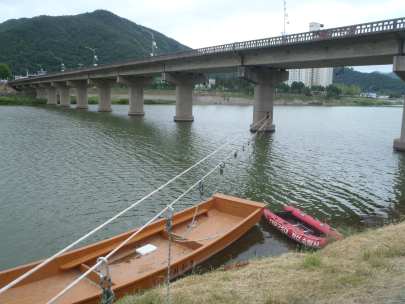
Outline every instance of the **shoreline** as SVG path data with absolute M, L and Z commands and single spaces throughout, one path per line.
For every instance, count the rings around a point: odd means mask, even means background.
M 274 105 L 301 106 L 396 106 L 403 105 L 403 102 L 397 100 L 389 101 L 385 101 L 370 99 L 355 98 L 335 100 L 317 99 L 291 98 L 274 98 Z M 231 97 L 220 96 L 200 95 L 193 94 L 193 105 L 253 105 L 253 98 L 229 96 Z M 44 99 L 37 99 L 33 96 L 20 94 L 0 94 L 0 105 L 43 105 L 48 102 Z M 144 104 L 175 104 L 175 95 L 163 94 L 165 95 L 151 94 L 144 94 Z M 125 94 L 111 94 L 111 103 L 116 104 L 129 105 L 129 95 Z M 98 94 L 88 94 L 88 104 L 98 104 Z M 76 94 L 70 94 L 72 105 L 76 104 Z M 58 96 L 58 103 L 59 101 L 59 94 Z
M 316 252 L 304 249 L 299 252 L 289 253 L 276 258 L 268 257 L 258 257 L 246 262 L 237 270 L 229 269 L 217 270 L 202 274 L 193 274 L 172 282 L 170 288 L 170 303 L 174 304 L 187 303 L 381 303 L 389 301 L 405 301 L 405 292 L 403 286 L 403 278 L 405 274 L 405 244 L 402 240 L 402 232 L 405 228 L 405 221 L 375 229 L 371 229 L 349 236 L 345 240 L 335 242 Z M 166 303 L 166 284 L 149 290 L 142 294 L 129 295 L 122 298 L 116 303 L 123 304 L 148 303 Z

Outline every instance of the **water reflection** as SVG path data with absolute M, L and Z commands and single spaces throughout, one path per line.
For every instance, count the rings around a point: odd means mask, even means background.
M 6 269 L 48 257 L 77 239 L 163 184 L 239 134 L 248 130 L 251 120 L 252 106 L 197 106 L 193 108 L 195 123 L 173 123 L 174 105 L 146 105 L 144 117 L 127 116 L 128 106 L 113 105 L 114 112 L 100 113 L 97 105 L 90 105 L 88 110 L 53 107 L 1 107 L 0 116 L 0 133 L 0 219 L 2 243 L 0 270 Z M 217 169 L 206 181 L 206 198 L 217 192 L 266 203 L 271 211 L 282 210 L 284 206 L 291 205 L 333 225 L 354 225 L 365 227 L 393 219 L 405 213 L 405 153 L 392 151 L 392 142 L 399 134 L 402 116 L 402 108 L 363 108 L 275 107 L 277 131 L 255 139 L 243 152 L 240 148 L 238 158 L 228 160 L 223 177 Z M 81 244 L 83 246 L 124 232 L 142 225 L 165 206 L 174 200 L 251 136 L 248 131 L 232 144 L 180 178 L 145 202 Z M 257 255 L 278 255 L 296 249 L 296 244 L 266 223 L 260 222 L 243 237 L 204 264 L 217 266 L 239 260 L 245 260 Z M 181 210 L 200 201 L 197 189 L 192 191 L 175 205 L 176 210 Z

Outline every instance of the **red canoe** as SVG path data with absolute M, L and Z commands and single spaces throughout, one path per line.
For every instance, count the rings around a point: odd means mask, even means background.
M 273 226 L 280 231 L 299 243 L 315 248 L 323 247 L 328 243 L 328 239 L 344 239 L 343 235 L 328 225 L 291 206 L 284 207 L 285 212 L 277 212 L 273 213 L 265 209 L 262 215 L 262 219 Z

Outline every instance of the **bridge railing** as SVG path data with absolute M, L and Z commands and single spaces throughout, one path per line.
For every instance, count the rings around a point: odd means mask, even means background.
M 177 59 L 216 53 L 244 50 L 279 45 L 287 45 L 293 43 L 316 41 L 322 39 L 361 35 L 369 33 L 380 32 L 385 32 L 405 28 L 405 18 L 395 19 L 361 24 L 310 32 L 301 33 L 262 39 L 228 44 L 172 53 L 159 55 L 152 57 L 148 57 L 105 64 L 101 64 L 96 67 L 89 67 L 62 72 L 55 73 L 34 77 L 45 79 L 51 76 L 71 74 L 79 72 L 83 73 L 95 70 L 114 68 L 126 65 L 133 65 L 145 63 L 149 63 L 167 60 Z
M 346 36 L 350 36 L 369 33 L 387 31 L 405 28 L 405 18 L 399 18 L 401 19 L 396 19 L 362 24 L 342 27 L 317 31 L 288 35 L 270 38 L 248 41 L 216 46 L 212 47 L 202 48 L 194 51 L 205 54 L 230 51 L 240 50 L 284 44 L 313 41 L 324 38 L 334 38 Z

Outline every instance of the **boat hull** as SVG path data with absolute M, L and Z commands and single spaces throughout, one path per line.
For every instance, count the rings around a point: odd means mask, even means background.
M 291 206 L 284 207 L 285 212 L 277 212 L 273 213 L 268 210 L 263 210 L 262 219 L 263 220 L 271 225 L 281 232 L 297 242 L 313 248 L 320 248 L 325 247 L 328 242 L 332 239 L 343 239 L 343 236 L 337 231 L 325 223 L 320 222 L 318 219 L 314 218 L 303 212 Z
M 196 218 L 196 227 L 192 229 L 185 242 L 172 241 L 171 268 L 171 279 L 175 278 L 217 253 L 239 238 L 260 220 L 265 204 L 264 204 L 218 194 L 211 199 L 200 204 Z M 109 259 L 112 288 L 117 299 L 126 294 L 140 291 L 165 282 L 167 274 L 168 246 L 168 233 L 164 231 L 166 227 L 166 219 L 162 219 L 149 225 L 132 240 Z M 0 303 L 46 303 L 96 263 L 98 257 L 105 256 L 136 231 L 136 229 L 124 234 L 62 255 L 33 274 L 12 288 L 0 295 Z M 92 271 L 88 277 L 83 280 L 54 303 L 99 303 L 101 298 L 100 280 L 96 272 Z M 195 212 L 195 206 L 174 214 L 172 230 L 173 235 L 183 236 L 188 229 Z M 0 272 L 0 288 L 5 286 L 43 261 L 34 263 L 9 270 Z M 157 250 L 144 256 L 136 255 L 136 249 L 148 244 L 156 246 Z M 105 274 L 105 269 L 103 264 L 101 273 Z

